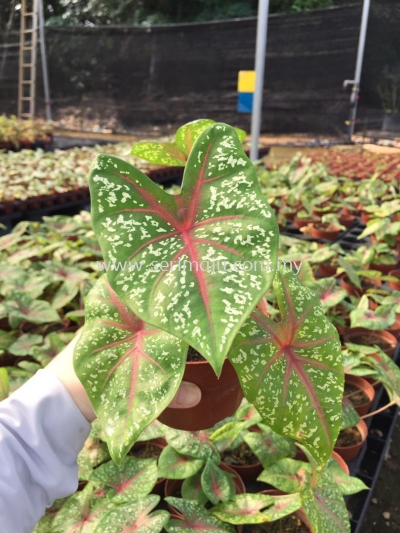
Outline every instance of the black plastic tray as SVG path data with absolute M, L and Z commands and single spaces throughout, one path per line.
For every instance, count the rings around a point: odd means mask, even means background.
M 372 417 L 365 419 L 369 431 L 367 439 L 358 457 L 349 463 L 350 474 L 358 477 L 371 489 L 347 498 L 347 505 L 351 513 L 351 533 L 361 533 L 361 527 L 372 498 L 384 460 L 389 448 L 393 432 L 398 418 L 399 408 L 396 406 L 392 406 L 381 413 L 377 414 Z M 389 403 L 389 399 L 386 392 L 382 386 L 377 391 L 374 401 L 371 407 L 371 412 L 383 407 Z M 400 345 L 398 342 L 394 357 L 396 364 L 400 367 Z

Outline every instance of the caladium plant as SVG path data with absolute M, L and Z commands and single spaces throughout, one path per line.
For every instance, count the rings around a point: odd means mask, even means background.
M 187 158 L 180 194 L 171 195 L 162 190 L 138 169 L 111 155 L 100 155 L 94 162 L 89 178 L 91 195 L 93 227 L 103 253 L 106 274 L 95 284 L 86 301 L 86 323 L 75 352 L 75 369 L 89 396 L 104 430 L 112 458 L 119 464 L 141 432 L 165 409 L 178 389 L 183 373 L 189 346 L 198 351 L 210 364 L 218 377 L 227 357 L 236 370 L 247 399 L 254 404 L 266 422 L 276 433 L 294 438 L 308 446 L 319 463 L 324 464 L 330 455 L 340 427 L 343 372 L 337 332 L 325 317 L 319 301 L 309 289 L 301 286 L 292 272 L 277 272 L 278 228 L 274 213 L 261 192 L 255 168 L 245 154 L 235 128 L 220 123 L 200 124 L 196 122 L 185 126 L 185 135 L 176 136 L 186 146 Z M 282 322 L 276 323 L 256 308 L 272 285 L 274 277 Z M 146 158 L 152 148 L 146 145 Z M 157 155 L 164 150 L 157 145 Z

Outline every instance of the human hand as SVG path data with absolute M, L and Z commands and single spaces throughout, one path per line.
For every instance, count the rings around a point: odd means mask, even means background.
M 86 392 L 83 386 L 76 375 L 73 365 L 73 355 L 75 346 L 79 338 L 80 332 L 79 330 L 73 340 L 47 365 L 46 369 L 51 372 L 61 381 L 68 391 L 79 409 L 88 421 L 92 422 L 96 417 Z M 188 408 L 193 407 L 199 403 L 201 399 L 201 391 L 195 384 L 183 381 L 180 386 L 175 396 L 168 407 L 179 408 Z

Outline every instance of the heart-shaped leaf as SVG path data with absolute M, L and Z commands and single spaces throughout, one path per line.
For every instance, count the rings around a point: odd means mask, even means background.
M 302 507 L 310 524 L 313 531 L 327 533 L 350 533 L 350 524 L 347 509 L 341 491 L 335 482 L 330 472 L 326 468 L 320 473 L 318 473 L 316 483 L 312 485 L 310 476 L 303 471 L 304 477 L 301 486 L 300 494 L 302 503 Z
M 201 477 L 201 473 L 199 472 L 194 475 L 190 477 L 185 479 L 182 484 L 182 497 L 186 500 L 195 500 L 202 505 L 205 505 L 209 499 L 202 489 Z
M 106 262 L 112 267 L 106 272 L 111 285 L 141 319 L 178 337 L 197 349 L 211 364 L 218 375 L 234 338 L 245 320 L 266 291 L 273 279 L 278 243 L 278 228 L 274 214 L 260 191 L 255 168 L 245 154 L 233 128 L 224 124 L 215 124 L 201 133 L 194 146 L 185 169 L 181 194 L 170 196 L 138 170 L 118 158 L 102 155 L 95 161 L 90 176 L 93 225 Z
M 99 487 L 103 489 L 113 489 L 108 494 L 116 504 L 135 501 L 147 496 L 153 488 L 157 480 L 158 475 L 157 468 L 157 461 L 154 459 L 138 459 L 134 457 L 126 457 L 121 466 L 110 461 L 96 468 L 90 476 L 90 481 L 94 483 Z
M 195 142 L 201 133 L 207 128 L 216 122 L 209 119 L 199 119 L 184 125 L 177 130 L 174 142 L 146 141 L 141 141 L 134 145 L 131 152 L 135 156 L 156 164 L 170 166 L 184 166 L 192 149 Z M 247 134 L 242 130 L 235 128 L 241 143 Z
M 361 479 L 347 475 L 339 465 L 336 460 L 332 459 L 328 465 L 329 471 L 338 487 L 343 495 L 352 495 L 364 490 L 369 490 L 369 488 Z
M 159 473 L 159 477 L 163 477 L 169 479 L 184 479 L 192 476 L 200 470 L 204 464 L 204 460 L 194 458 L 188 455 L 179 454 L 172 446 L 167 446 L 160 454 L 158 463 Z
M 96 413 L 102 425 L 112 458 L 119 464 L 140 434 L 167 406 L 174 396 L 182 378 L 186 357 L 187 347 L 178 339 L 143 322 L 119 299 L 108 283 L 107 278 L 103 275 L 91 291 L 86 300 L 86 322 L 75 349 L 74 361 L 75 371 L 86 390 Z
M 213 515 L 197 502 L 193 501 L 189 501 L 174 497 L 166 497 L 165 500 L 177 509 L 183 514 L 183 520 L 170 520 L 165 529 L 170 533 L 195 533 L 201 531 L 206 531 L 212 533 L 235 533 L 235 528 L 231 525 L 223 522 Z
M 216 463 L 220 463 L 220 456 L 215 445 L 210 439 L 210 435 L 204 431 L 199 431 L 195 433 L 187 431 L 178 430 L 165 426 L 165 437 L 169 445 L 181 454 L 197 458 L 206 460 L 209 458 L 213 459 Z
M 37 345 L 42 343 L 43 339 L 42 335 L 35 334 L 31 334 L 27 333 L 22 335 L 8 348 L 10 353 L 17 356 L 21 356 L 32 355 L 33 347 Z
M 103 515 L 112 507 L 112 503 L 108 499 L 96 497 L 93 485 L 88 484 L 83 491 L 77 492 L 68 499 L 57 513 L 51 523 L 51 533 L 64 533 L 67 531 L 72 531 L 78 533 L 94 533 Z
M 270 484 L 277 489 L 287 493 L 297 493 L 300 488 L 300 479 L 298 474 L 301 469 L 305 469 L 311 472 L 311 468 L 310 464 L 299 461 L 289 458 L 285 458 L 280 460 L 263 470 L 257 479 L 260 481 Z
M 245 435 L 244 439 L 252 451 L 257 457 L 264 468 L 266 468 L 280 459 L 287 457 L 293 457 L 296 453 L 296 448 L 294 443 L 292 440 L 277 434 L 268 427 L 262 424 L 258 425 L 262 429 L 261 433 L 255 432 L 249 432 Z
M 222 501 L 224 502 L 232 499 L 235 494 L 235 487 L 230 477 L 229 473 L 225 472 L 221 469 L 210 459 L 208 459 L 202 473 L 201 478 L 202 489 L 208 498 L 214 505 Z
M 101 519 L 94 533 L 120 533 L 124 532 L 147 533 L 160 533 L 167 523 L 169 518 L 169 513 L 161 510 L 150 512 L 155 508 L 161 498 L 156 495 L 150 495 L 143 499 L 127 503 L 110 510 Z
M 42 324 L 50 322 L 59 322 L 60 318 L 58 314 L 47 301 L 41 300 L 34 300 L 26 294 L 18 292 L 13 292 L 9 295 L 9 299 L 5 300 L 3 304 L 9 314 L 9 321 L 12 328 L 17 328 L 24 320 L 35 324 Z
M 255 405 L 265 421 L 276 433 L 288 436 L 305 445 L 312 453 L 319 464 L 324 464 L 331 455 L 340 427 L 342 411 L 341 406 L 344 382 L 341 348 L 337 331 L 325 316 L 318 300 L 309 289 L 301 285 L 291 272 L 277 272 L 274 285 L 281 316 L 281 322 L 275 323 L 256 308 L 236 338 L 229 354 L 229 358 L 237 371 L 246 398 Z
M 236 495 L 231 502 L 222 503 L 211 509 L 211 513 L 222 521 L 237 525 L 244 524 L 257 524 L 269 521 L 267 517 L 263 514 L 262 510 L 273 505 L 274 499 L 272 496 L 263 494 L 253 494 L 244 494 Z

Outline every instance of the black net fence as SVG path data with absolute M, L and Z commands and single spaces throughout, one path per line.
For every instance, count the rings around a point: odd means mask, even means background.
M 105 123 L 116 129 L 134 129 L 142 125 L 180 124 L 201 117 L 227 122 L 249 129 L 250 116 L 237 113 L 237 71 L 253 69 L 257 21 L 255 17 L 218 22 L 140 27 L 114 26 L 90 27 L 47 27 L 46 32 L 50 84 L 54 118 L 59 120 L 71 115 L 98 122 L 100 127 Z M 262 130 L 266 132 L 287 133 L 303 132 L 341 135 L 346 133 L 346 123 L 349 113 L 349 92 L 343 89 L 343 79 L 353 79 L 362 7 L 360 3 L 302 13 L 271 15 L 269 20 Z M 18 32 L 13 31 L 1 36 L 0 61 L 0 113 L 15 113 L 17 108 L 18 64 Z M 366 92 L 366 107 L 359 106 L 364 117 L 370 106 L 380 110 L 379 98 L 374 91 Z M 39 60 L 37 96 L 38 115 L 44 116 L 44 99 Z M 370 84 L 380 59 L 366 57 L 365 80 Z M 387 36 L 385 27 L 380 27 L 379 16 L 372 12 L 371 28 L 383 42 Z M 397 33 L 393 30 L 393 38 L 399 41 L 398 22 Z

